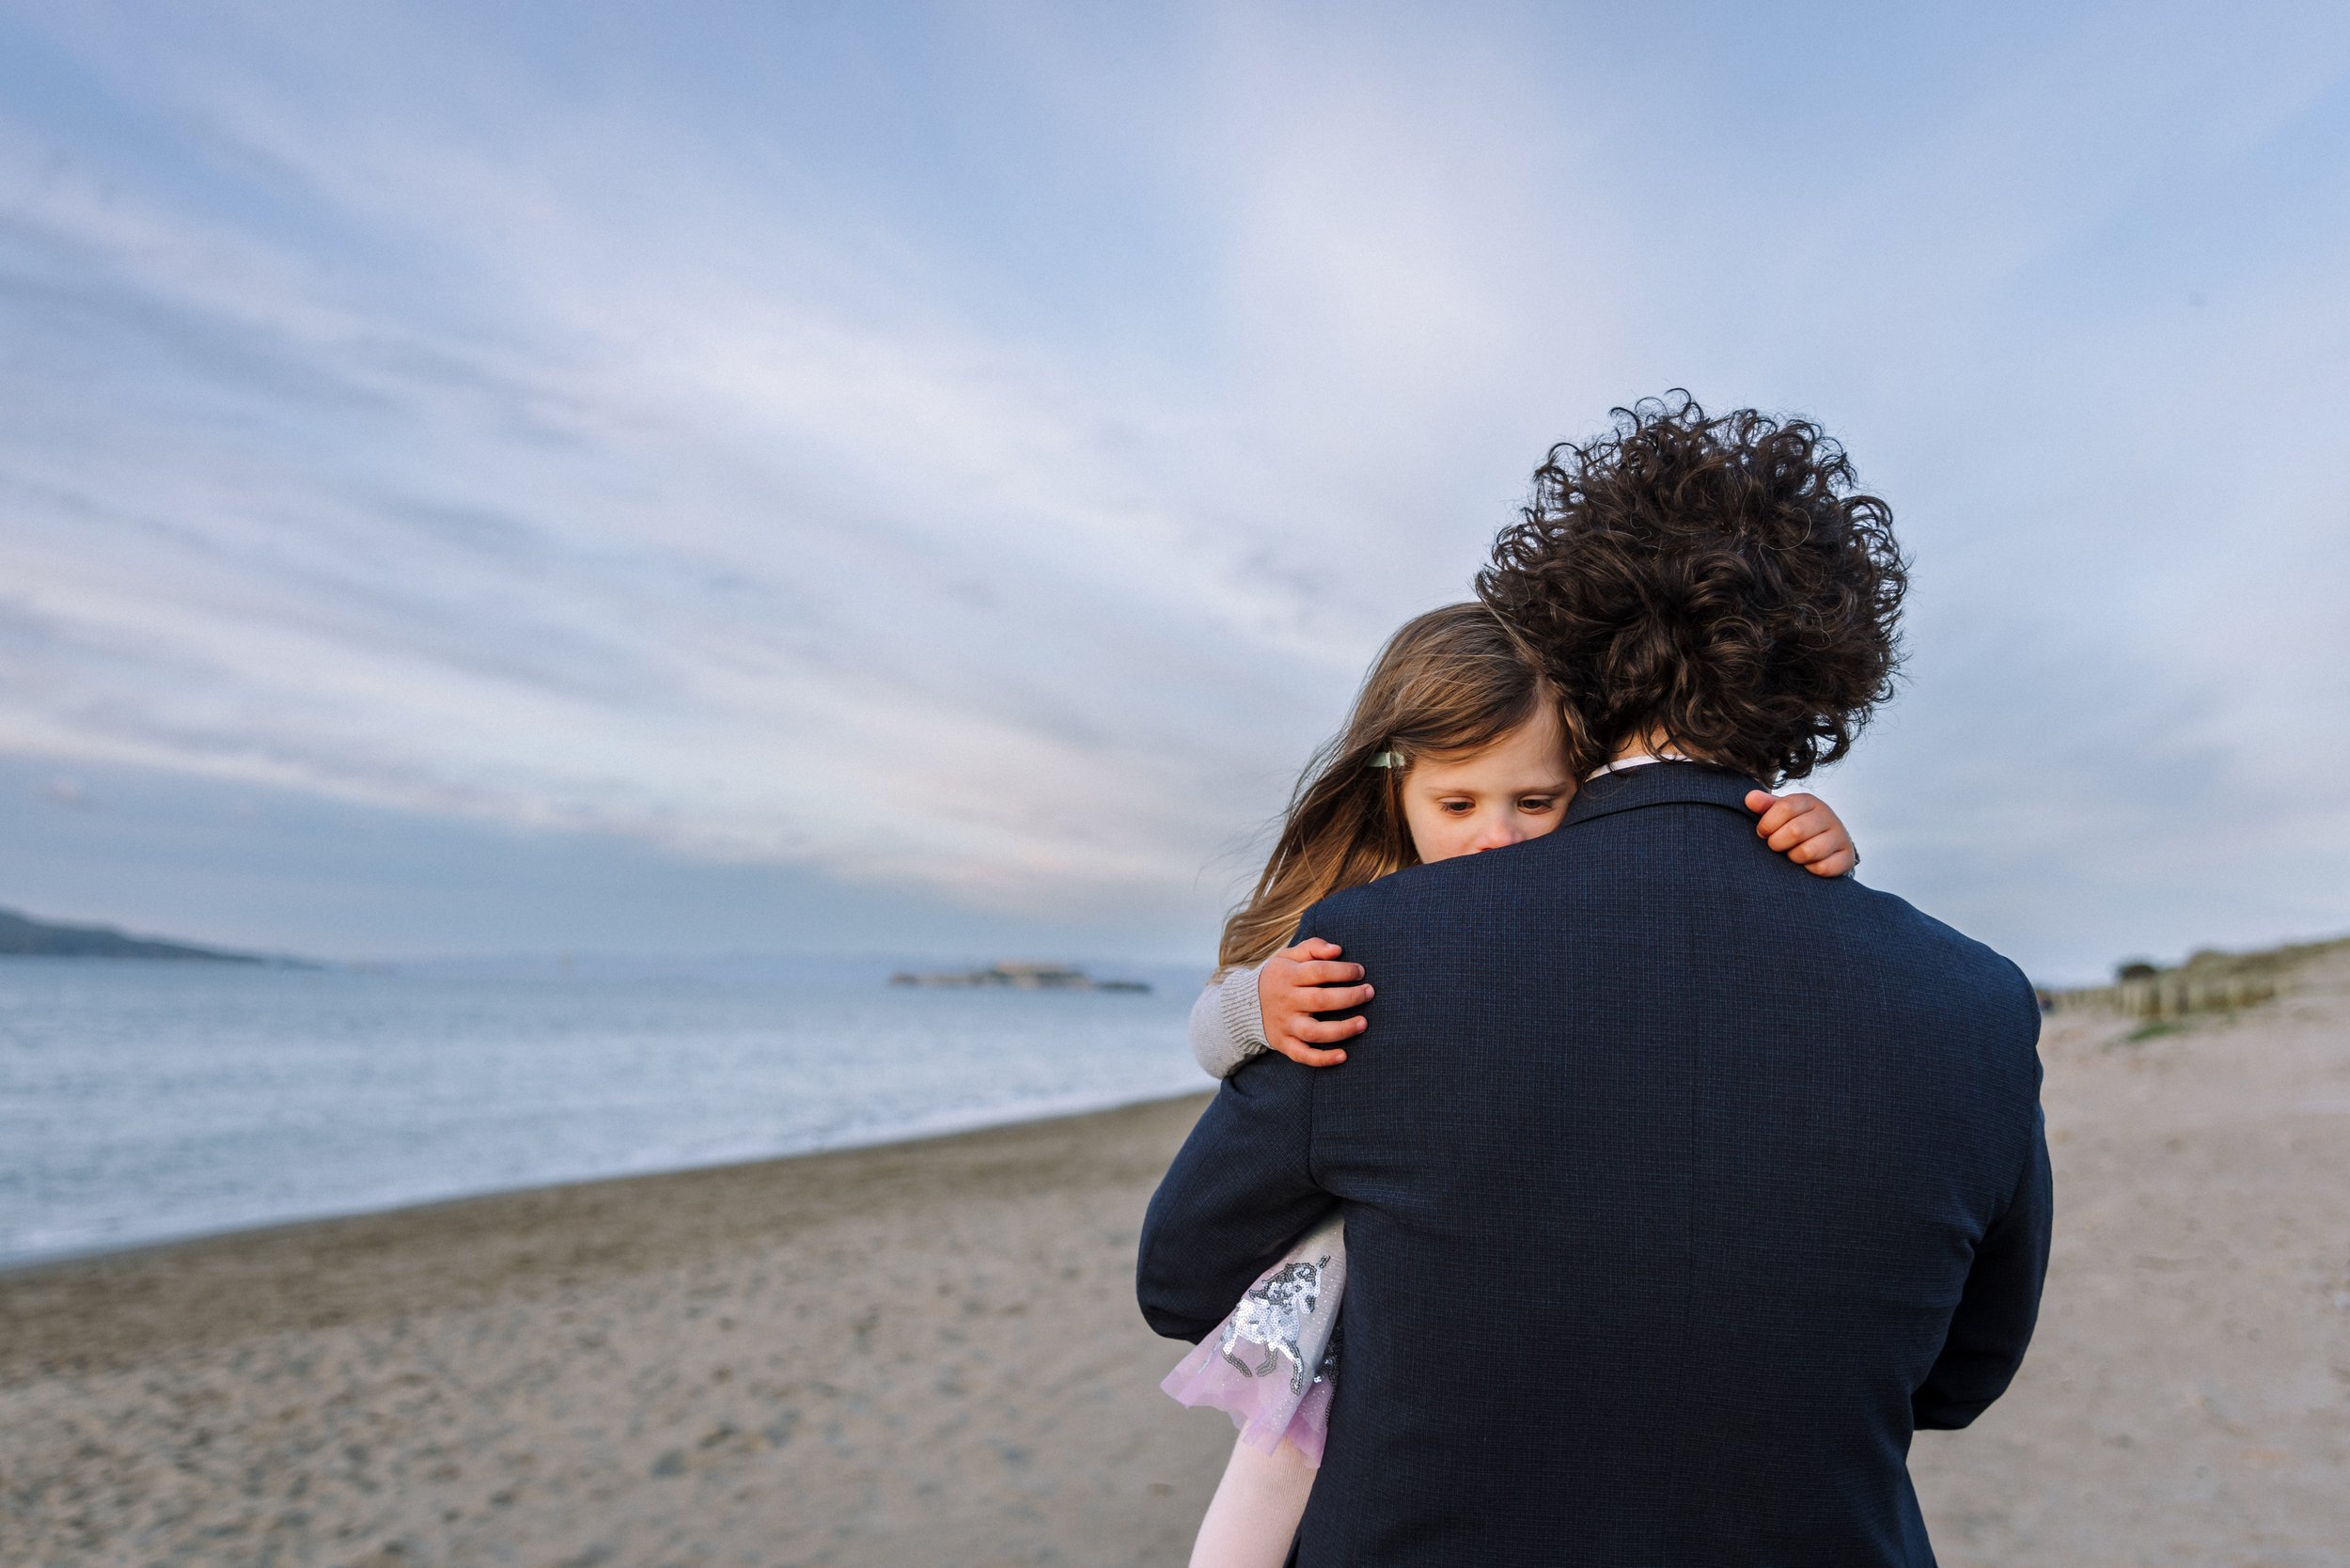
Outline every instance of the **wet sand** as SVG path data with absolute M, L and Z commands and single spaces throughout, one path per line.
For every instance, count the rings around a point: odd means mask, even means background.
M 526 1193 L 276 1231 L 0 1278 L 0 1564 L 572 1565 L 769 1564 L 918 1565 L 1180 1563 L 1230 1439 L 1224 1417 L 1176 1407 L 1154 1385 L 1183 1348 L 1152 1337 L 1132 1305 L 1134 1246 L 1143 1203 L 1204 1099 L 1195 1099 L 882 1149 Z
M 1154 1387 L 1179 1350 L 1141 1326 L 1130 1295 L 1134 1237 L 1148 1193 L 1200 1105 L 1197 1098 L 916 1144 L 534 1192 L 306 1226 L 0 1276 L 0 1564 L 53 1564 L 853 1565 L 1179 1564 L 1230 1440 L 1223 1417 L 1176 1408 Z M 1946 1568 L 2172 1564 L 2341 1568 L 2350 1553 L 2350 954 L 2340 954 L 2287 997 L 2241 1017 L 2133 1044 L 2112 1020 L 2056 1019 L 2044 1045 L 2061 1226 L 2041 1335 L 2016 1388 L 1967 1433 L 1921 1436 L 1914 1464 Z

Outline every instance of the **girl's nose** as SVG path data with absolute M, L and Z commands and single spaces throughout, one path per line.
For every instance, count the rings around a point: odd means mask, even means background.
M 1471 854 L 1509 846 L 1521 841 L 1523 836 L 1512 823 L 1506 822 L 1495 822 L 1487 824 L 1479 832 L 1471 845 Z

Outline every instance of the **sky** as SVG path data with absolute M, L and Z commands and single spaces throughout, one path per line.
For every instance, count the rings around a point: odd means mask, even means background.
M 2350 13 L 2336 6 L 1460 7 L 108 5 L 0 4 L 0 906 L 336 959 L 581 950 L 1090 954 L 1202 962 L 1294 778 L 1388 631 L 1461 597 L 1548 445 L 1601 431 L 1612 406 L 1668 390 L 1816 418 L 1844 441 L 1915 561 L 1904 686 L 1847 761 L 1814 781 L 1854 827 L 1868 880 L 2064 982 L 2126 959 L 2350 931 Z

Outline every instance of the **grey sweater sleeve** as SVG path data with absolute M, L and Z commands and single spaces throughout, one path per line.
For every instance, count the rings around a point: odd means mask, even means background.
M 1189 1016 L 1189 1037 L 1195 1058 L 1205 1072 L 1218 1080 L 1229 1076 L 1246 1061 L 1269 1048 L 1264 1039 L 1257 989 L 1260 965 L 1233 969 L 1203 989 Z

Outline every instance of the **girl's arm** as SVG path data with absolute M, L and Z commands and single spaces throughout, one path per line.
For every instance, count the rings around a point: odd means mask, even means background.
M 1262 1028 L 1259 996 L 1260 965 L 1231 968 L 1209 982 L 1196 1001 L 1189 1019 L 1189 1039 L 1197 1062 L 1213 1077 L 1222 1080 L 1254 1057 L 1269 1049 Z
M 1329 943 L 1310 938 L 1275 955 L 1260 967 L 1256 986 L 1262 1046 L 1308 1066 L 1327 1067 L 1345 1061 L 1345 1050 L 1327 1048 L 1368 1028 L 1367 1019 L 1324 1020 L 1315 1014 L 1356 1008 L 1373 995 L 1360 965 L 1335 962 L 1342 950 Z M 1840 818 L 1824 802 L 1807 792 L 1779 797 L 1757 790 L 1746 796 L 1747 808 L 1759 814 L 1757 831 L 1770 848 L 1817 875 L 1829 878 L 1849 875 L 1858 863 L 1858 854 Z
M 1297 1448 L 1285 1441 L 1270 1454 L 1243 1439 L 1236 1441 L 1228 1466 L 1200 1526 L 1190 1560 L 1195 1568 L 1283 1568 L 1318 1472 Z
M 1367 1026 L 1362 1018 L 1325 1022 L 1312 1013 L 1352 1008 L 1371 999 L 1372 987 L 1361 983 L 1361 965 L 1336 962 L 1341 949 L 1326 941 L 1308 939 L 1280 951 L 1257 965 L 1234 968 L 1210 983 L 1196 1001 L 1189 1019 L 1189 1035 L 1196 1060 L 1213 1077 L 1223 1079 L 1254 1057 L 1271 1049 L 1308 1066 L 1334 1065 L 1346 1059 L 1344 1051 L 1320 1047 L 1352 1038 Z M 1268 1021 L 1279 1019 L 1281 1032 L 1277 1037 L 1268 1030 Z

